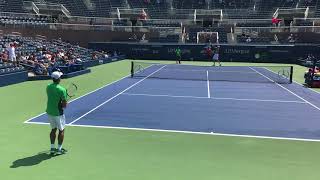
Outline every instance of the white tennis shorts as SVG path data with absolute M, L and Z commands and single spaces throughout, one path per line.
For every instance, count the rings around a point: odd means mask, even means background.
M 12 63 L 13 62 L 17 61 L 16 57 L 14 56 L 10 56 L 9 59 Z
M 215 60 L 219 60 L 219 54 L 214 54 L 213 58 L 211 59 Z
M 52 129 L 55 129 L 56 128 L 60 130 L 64 130 L 66 122 L 65 115 L 57 116 L 52 116 L 48 114 L 47 113 L 48 119 L 48 120 Z

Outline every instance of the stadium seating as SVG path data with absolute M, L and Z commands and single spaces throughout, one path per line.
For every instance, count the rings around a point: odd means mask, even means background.
M 34 0 L 36 4 L 46 3 L 61 4 L 65 6 L 74 18 L 57 19 L 50 15 L 46 16 L 18 14 L 10 15 L 10 13 L 0 13 L 0 24 L 9 27 L 32 27 L 45 29 L 47 28 L 58 29 L 60 24 L 56 26 L 47 24 L 52 22 L 63 23 L 96 25 L 102 22 L 107 22 L 103 25 L 113 25 L 114 27 L 103 27 L 81 26 L 86 30 L 119 31 L 131 33 L 137 30 L 129 27 L 115 27 L 116 26 L 148 26 L 143 32 L 154 32 L 159 36 L 153 35 L 149 42 L 181 42 L 183 29 L 180 27 L 186 27 L 189 39 L 185 42 L 193 43 L 197 42 L 197 32 L 207 31 L 208 32 L 219 32 L 219 42 L 226 43 L 240 34 L 237 30 L 234 37 L 229 34 L 234 30 L 250 27 L 267 28 L 262 31 L 269 31 L 267 36 L 273 37 L 275 32 L 273 32 L 267 27 L 276 27 L 271 23 L 271 19 L 278 8 L 287 9 L 305 8 L 309 7 L 311 12 L 307 18 L 320 17 L 320 0 L 174 0 L 170 1 L 160 0 L 93 0 L 89 1 L 73 0 Z M 6 1 L 0 0 L 0 10 L 13 12 L 26 13 L 22 0 L 16 0 Z M 311 26 L 319 24 L 317 21 L 301 18 L 301 11 L 299 19 L 295 19 L 291 24 L 288 20 L 280 22 L 280 26 Z M 252 43 L 270 43 L 267 37 L 258 37 L 252 36 Z M 205 10 L 215 10 L 213 15 L 208 16 L 206 20 L 198 22 L 198 17 L 207 16 L 200 12 L 210 12 Z M 147 20 L 139 20 L 139 13 L 143 9 L 147 14 Z M 130 12 L 120 17 L 128 19 L 116 19 L 118 17 L 117 7 L 119 11 Z M 208 23 L 204 22 L 214 18 L 214 23 Z M 240 37 L 237 42 L 241 42 L 245 40 Z M 110 17 L 116 18 L 112 20 L 105 20 Z M 304 39 L 299 39 L 302 43 Z M 286 31 L 283 29 L 278 32 Z M 77 21 L 79 16 L 81 20 Z M 72 26 L 74 29 L 78 26 Z M 131 10 L 134 14 L 130 14 Z M 118 38 L 113 38 L 114 41 Z M 302 31 L 307 32 L 308 30 Z
M 64 42 L 60 40 L 56 40 L 48 41 L 41 39 L 36 39 L 28 37 L 23 37 L 17 36 L 7 35 L 0 38 L 1 51 L 10 43 L 15 42 L 19 44 L 16 50 L 17 57 L 21 62 L 22 65 L 28 69 L 33 71 L 35 74 L 42 75 L 49 73 L 49 75 L 55 66 L 55 68 L 68 69 L 65 72 L 77 70 L 78 64 L 82 64 L 89 61 L 98 61 L 105 58 L 103 54 L 87 49 Z M 62 52 L 69 57 L 69 60 L 63 60 L 59 58 L 56 58 L 56 64 L 52 64 L 49 58 L 46 58 L 44 52 L 45 52 L 51 56 L 57 56 L 58 52 Z M 18 71 L 23 70 L 23 69 L 12 67 L 12 65 L 10 64 L 2 65 L 0 68 L 3 67 L 2 73 L 6 73 Z M 40 64 L 46 68 L 42 67 L 41 71 L 37 71 L 40 69 L 36 66 Z M 22 56 L 27 58 L 23 60 Z M 93 58 L 93 54 L 96 56 Z M 30 57 L 30 61 L 28 58 L 26 57 Z
M 110 17 L 110 12 L 115 8 L 145 8 L 149 16 L 154 19 L 165 18 L 172 18 L 175 16 L 168 16 L 168 11 L 173 8 L 174 9 L 222 9 L 226 17 L 231 19 L 240 18 L 249 18 L 253 19 L 262 18 L 270 18 L 277 8 L 312 7 L 318 9 L 318 0 L 262 0 L 258 1 L 250 0 L 214 0 L 210 1 L 202 0 L 173 0 L 171 5 L 166 2 L 167 1 L 159 0 L 150 1 L 147 4 L 145 0 L 108 0 L 104 1 L 98 0 L 94 0 L 90 1 L 90 4 L 86 4 L 85 1 L 69 0 L 47 0 L 45 1 L 34 1 L 39 3 L 43 2 L 48 3 L 63 4 L 71 13 L 71 15 L 76 16 Z M 26 12 L 23 7 L 22 0 L 11 0 L 9 1 L 0 1 L 0 11 L 17 12 Z M 320 15 L 316 12 L 316 16 Z
M 2 12 L 11 12 L 22 13 L 26 12 L 23 8 L 22 3 L 23 5 L 23 0 L 6 0 L 4 4 L 0 10 Z M 1 5 L 0 7 L 1 8 Z

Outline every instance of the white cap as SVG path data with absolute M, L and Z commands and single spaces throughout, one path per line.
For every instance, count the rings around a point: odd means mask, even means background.
M 52 73 L 51 76 L 53 79 L 60 79 L 60 77 L 64 74 L 62 72 L 56 71 Z

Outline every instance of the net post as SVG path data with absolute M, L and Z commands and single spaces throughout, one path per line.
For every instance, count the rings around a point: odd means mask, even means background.
M 290 83 L 289 81 L 290 85 L 293 81 L 293 66 L 291 66 L 290 69 Z
M 131 75 L 131 78 L 133 78 L 134 72 L 134 63 L 135 62 L 131 61 L 131 67 L 130 71 Z

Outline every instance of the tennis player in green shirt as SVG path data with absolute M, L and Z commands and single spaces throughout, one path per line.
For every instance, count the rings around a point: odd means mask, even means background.
M 58 154 L 62 154 L 66 153 L 66 150 L 62 148 L 64 137 L 65 121 L 64 108 L 66 108 L 67 104 L 67 94 L 66 89 L 59 84 L 61 79 L 62 73 L 57 71 L 56 71 L 51 74 L 51 75 L 53 82 L 54 83 L 49 84 L 46 89 L 48 101 L 47 99 L 47 106 L 46 111 L 51 128 L 50 137 L 51 145 L 50 152 L 52 155 L 56 153 Z M 59 130 L 58 139 L 58 147 L 56 150 L 55 145 L 56 133 L 57 129 Z
M 176 62 L 177 64 L 181 64 L 181 50 L 178 46 L 175 50 L 176 58 Z

